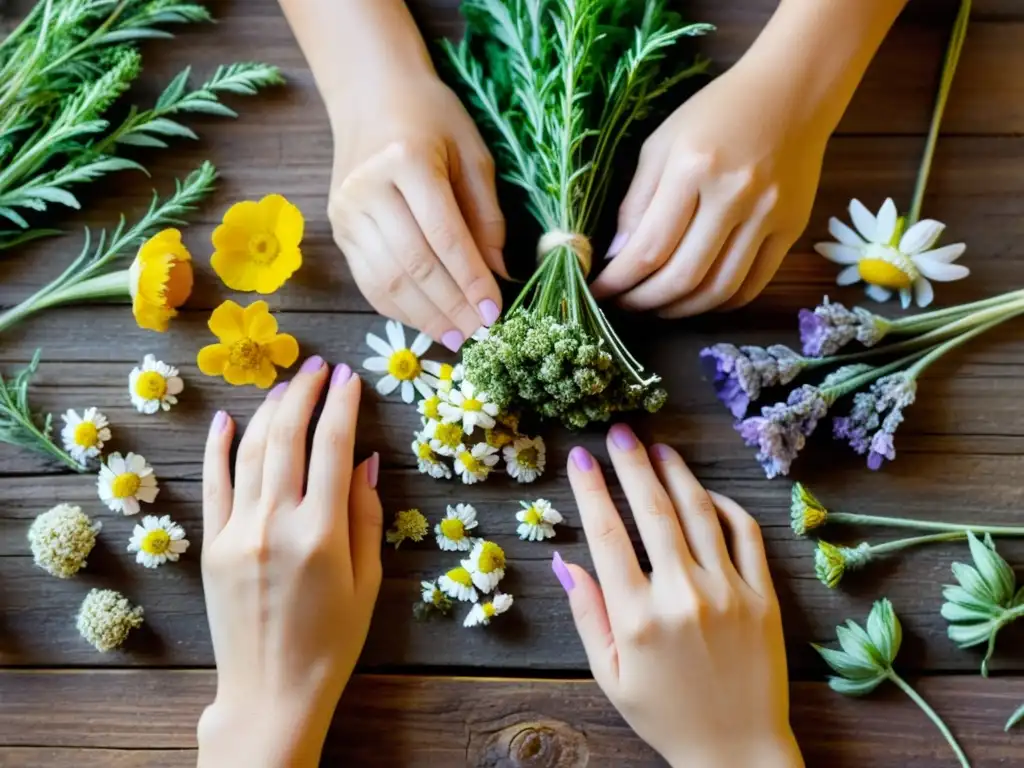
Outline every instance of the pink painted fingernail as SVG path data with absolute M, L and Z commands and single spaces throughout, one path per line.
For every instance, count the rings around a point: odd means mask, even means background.
M 583 447 L 574 447 L 570 452 L 570 456 L 576 467 L 582 471 L 589 471 L 593 468 L 594 464 L 592 456 Z
M 651 452 L 655 459 L 659 461 L 668 461 L 672 455 L 672 449 L 663 444 L 656 444 L 651 448 Z
M 606 257 L 606 259 L 611 259 L 618 255 L 624 248 L 628 242 L 630 236 L 628 232 L 618 232 L 610 244 Z
M 462 333 L 456 330 L 451 330 L 444 333 L 441 338 L 441 341 L 443 345 L 453 352 L 458 352 L 464 341 L 464 337 Z
M 609 435 L 614 445 L 619 449 L 625 451 L 632 451 L 637 445 L 637 441 L 635 435 L 629 426 L 620 423 L 613 425 L 609 432 Z
M 343 363 L 336 366 L 331 381 L 331 387 L 337 387 L 343 385 L 349 381 L 352 375 L 352 369 L 346 364 Z
M 212 420 L 211 431 L 216 434 L 223 433 L 228 424 L 228 414 L 222 410 L 218 410 Z
M 379 453 L 374 452 L 368 460 L 367 463 L 367 480 L 368 484 L 371 489 L 376 489 L 379 476 L 379 468 L 380 458 Z
M 324 362 L 323 358 L 318 355 L 314 355 L 306 360 L 300 369 L 300 373 L 314 373 L 320 370 L 323 366 Z
M 479 314 L 485 326 L 489 327 L 495 323 L 500 314 L 500 310 L 497 304 L 492 299 L 486 299 L 479 303 L 478 308 Z
M 274 387 L 269 393 L 267 397 L 268 400 L 278 400 L 282 398 L 288 386 L 288 382 L 281 382 Z
M 571 592 L 575 587 L 575 583 L 559 552 L 555 551 L 552 560 L 552 570 L 567 593 Z

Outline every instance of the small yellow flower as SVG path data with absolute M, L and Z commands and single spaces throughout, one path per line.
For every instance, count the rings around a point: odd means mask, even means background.
M 212 241 L 215 251 L 211 260 L 214 270 L 229 288 L 240 291 L 255 291 L 261 294 L 270 294 L 282 287 L 303 263 L 300 247 L 304 231 L 304 220 L 300 210 L 281 195 L 271 194 L 258 201 L 243 201 L 232 206 L 224 215 L 222 224 L 213 231 Z
M 277 367 L 288 368 L 297 360 L 299 349 L 295 338 L 287 334 L 279 334 L 276 320 L 271 316 L 266 302 L 258 300 L 244 309 L 232 301 L 226 301 L 212 312 L 208 325 L 210 329 L 218 338 L 220 343 L 206 346 L 198 353 L 198 366 L 203 373 L 210 376 L 223 376 L 228 383 L 234 385 L 254 384 L 263 389 L 270 387 L 277 377 Z
M 864 567 L 873 557 L 872 548 L 866 543 L 862 543 L 854 547 L 837 546 L 824 541 L 819 541 L 815 553 L 815 569 L 818 579 L 827 586 L 833 589 L 837 588 L 846 572 Z
M 791 527 L 796 535 L 803 536 L 815 529 L 822 527 L 827 523 L 828 511 L 814 495 L 802 483 L 795 483 L 792 490 L 791 499 Z
M 417 509 L 411 509 L 397 512 L 393 525 L 386 533 L 386 541 L 394 545 L 397 550 L 402 542 L 408 539 L 414 542 L 421 542 L 429 530 L 429 525 L 423 514 Z
M 190 254 L 181 241 L 181 233 L 176 229 L 165 229 L 152 237 L 141 246 L 129 271 L 129 284 L 133 305 L 133 311 L 137 324 L 142 328 L 159 332 L 167 332 L 169 320 L 177 315 L 177 309 L 186 302 L 191 293 L 193 285 L 193 273 Z

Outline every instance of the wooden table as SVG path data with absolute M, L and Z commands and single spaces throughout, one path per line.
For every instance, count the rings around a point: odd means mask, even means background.
M 1022 627 L 1003 633 L 990 681 L 978 676 L 980 655 L 953 648 L 938 612 L 951 561 L 969 557 L 964 545 L 927 548 L 880 564 L 831 593 L 813 577 L 812 543 L 794 538 L 788 526 L 788 481 L 767 482 L 698 371 L 696 352 L 716 340 L 795 343 L 795 312 L 828 294 L 856 303 L 860 291 L 834 288 L 834 267 L 804 252 L 854 195 L 876 207 L 887 194 L 908 203 L 954 3 L 915 3 L 887 41 L 829 149 L 821 190 L 807 236 L 761 301 L 745 313 L 667 325 L 629 316 L 618 325 L 666 380 L 672 399 L 662 414 L 635 422 L 642 437 L 676 444 L 709 487 L 734 496 L 757 516 L 765 532 L 784 611 L 793 682 L 793 720 L 811 766 L 953 766 L 946 744 L 918 710 L 892 689 L 858 702 L 830 693 L 810 641 L 830 642 L 837 621 L 865 616 L 874 598 L 889 595 L 904 622 L 907 638 L 898 664 L 945 718 L 979 766 L 1023 764 L 1024 732 L 1003 735 L 1002 724 L 1024 697 Z M 78 220 L 105 226 L 146 206 L 151 183 L 164 190 L 207 157 L 223 172 L 216 197 L 197 214 L 185 237 L 198 262 L 197 288 L 188 308 L 166 336 L 139 331 L 125 306 L 74 307 L 33 318 L 0 339 L 0 370 L 10 373 L 42 346 L 44 361 L 31 393 L 37 407 L 53 412 L 96 405 L 114 422 L 113 449 L 139 451 L 153 463 L 163 487 L 157 509 L 181 522 L 199 545 L 201 448 L 211 413 L 225 407 L 244 424 L 263 394 L 203 377 L 194 364 L 210 309 L 230 295 L 208 268 L 209 234 L 230 203 L 279 191 L 307 215 L 306 266 L 271 302 L 283 329 L 298 336 L 304 353 L 357 364 L 368 354 L 362 338 L 383 324 L 362 299 L 333 243 L 325 212 L 332 153 L 326 117 L 305 65 L 274 0 L 215 3 L 219 26 L 182 30 L 177 42 L 149 46 L 139 102 L 145 103 L 187 62 L 203 77 L 219 63 L 256 58 L 282 65 L 289 87 L 252 99 L 231 101 L 243 115 L 237 122 L 192 119 L 203 140 L 145 157 L 154 179 L 124 173 L 101 185 Z M 29 453 L 0 449 L 0 766 L 192 766 L 195 720 L 213 693 L 212 653 L 204 612 L 197 546 L 177 565 L 144 572 L 124 549 L 135 519 L 114 517 L 97 502 L 94 476 L 69 474 Z M 367 395 L 358 453 L 382 452 L 385 514 L 415 504 L 435 519 L 454 495 L 480 508 L 483 530 L 506 548 L 512 562 L 506 587 L 518 597 L 516 611 L 487 631 L 466 632 L 454 622 L 414 623 L 409 612 L 421 578 L 436 576 L 446 559 L 428 544 L 384 550 L 384 584 L 361 671 L 342 701 L 324 764 L 354 766 L 656 766 L 661 761 L 627 729 L 590 679 L 562 591 L 548 569 L 552 546 L 518 542 L 511 519 L 522 490 L 501 478 L 465 491 L 416 474 L 407 446 L 418 417 L 406 404 Z M 1020 524 L 1024 462 L 1023 350 L 1019 323 L 999 330 L 932 370 L 898 437 L 899 461 L 877 474 L 825 436 L 814 440 L 794 472 L 832 505 L 852 511 Z M 967 301 L 1024 284 L 1024 13 L 1015 0 L 979 0 L 934 168 L 925 214 L 948 223 L 950 236 L 969 242 L 970 280 L 939 288 L 940 302 Z M 64 583 L 33 567 L 24 535 L 32 517 L 60 502 L 77 503 L 104 522 L 100 545 L 80 577 Z M 76 633 L 73 615 L 92 586 L 119 588 L 146 609 L 147 622 L 125 651 L 99 656 Z M 770 0 L 695 0 L 691 15 L 721 27 L 703 46 L 724 69 L 750 44 L 776 4 Z M 550 472 L 529 493 L 550 497 L 568 518 L 556 543 L 568 560 L 590 563 L 562 466 L 574 439 L 603 455 L 601 431 L 575 436 L 549 429 Z M 53 277 L 80 247 L 76 226 L 68 235 L 0 261 L 0 306 L 11 305 Z M 142 417 L 130 407 L 126 385 L 130 369 L 148 352 L 181 367 L 187 386 L 181 405 L 168 415 Z M 456 0 L 424 0 L 415 4 L 431 34 L 457 32 Z M 1024 563 L 1024 544 L 1000 543 L 1011 562 Z

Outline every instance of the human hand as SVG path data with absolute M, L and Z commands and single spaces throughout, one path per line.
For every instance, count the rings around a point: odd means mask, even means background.
M 664 445 L 653 446 L 648 454 L 629 428 L 620 424 L 609 431 L 608 448 L 653 569 L 648 578 L 641 570 L 623 522 L 610 497 L 600 468 L 586 450 L 577 447 L 570 453 L 569 474 L 600 585 L 580 566 L 564 564 L 556 553 L 552 567 L 568 593 L 574 619 L 596 681 L 632 728 L 673 766 L 788 768 L 804 766 L 790 727 L 787 670 L 780 614 L 758 525 L 738 504 L 720 495 L 706 492 L 676 452 Z
M 380 541 L 383 517 L 376 488 L 379 459 L 376 453 L 353 470 L 354 440 L 360 396 L 360 381 L 345 364 L 335 368 L 315 434 L 307 471 L 305 458 L 308 426 L 329 370 L 321 357 L 309 358 L 292 381 L 274 388 L 255 414 L 239 445 L 233 489 L 228 461 L 235 425 L 223 410 L 215 416 L 207 441 L 203 475 L 204 512 L 203 581 L 218 675 L 216 699 L 203 714 L 199 728 L 199 766 L 316 765 L 333 712 L 363 647 L 381 580 Z

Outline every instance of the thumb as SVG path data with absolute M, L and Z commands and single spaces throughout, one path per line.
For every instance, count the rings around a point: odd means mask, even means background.
M 552 559 L 552 569 L 567 593 L 575 624 L 595 679 L 606 693 L 618 682 L 619 664 L 617 650 L 612 632 L 602 591 L 590 574 L 577 565 L 565 563 L 557 551 Z
M 375 453 L 353 470 L 349 499 L 349 521 L 350 543 L 354 578 L 357 588 L 368 587 L 376 595 L 382 576 L 381 553 L 381 541 L 383 530 L 382 505 L 377 491 L 380 457 Z
M 506 279 L 510 279 L 502 256 L 506 235 L 506 226 L 497 195 L 494 162 L 485 149 L 482 154 L 467 156 L 457 155 L 458 160 L 452 168 L 452 185 L 455 196 L 470 231 L 485 262 L 490 269 Z

